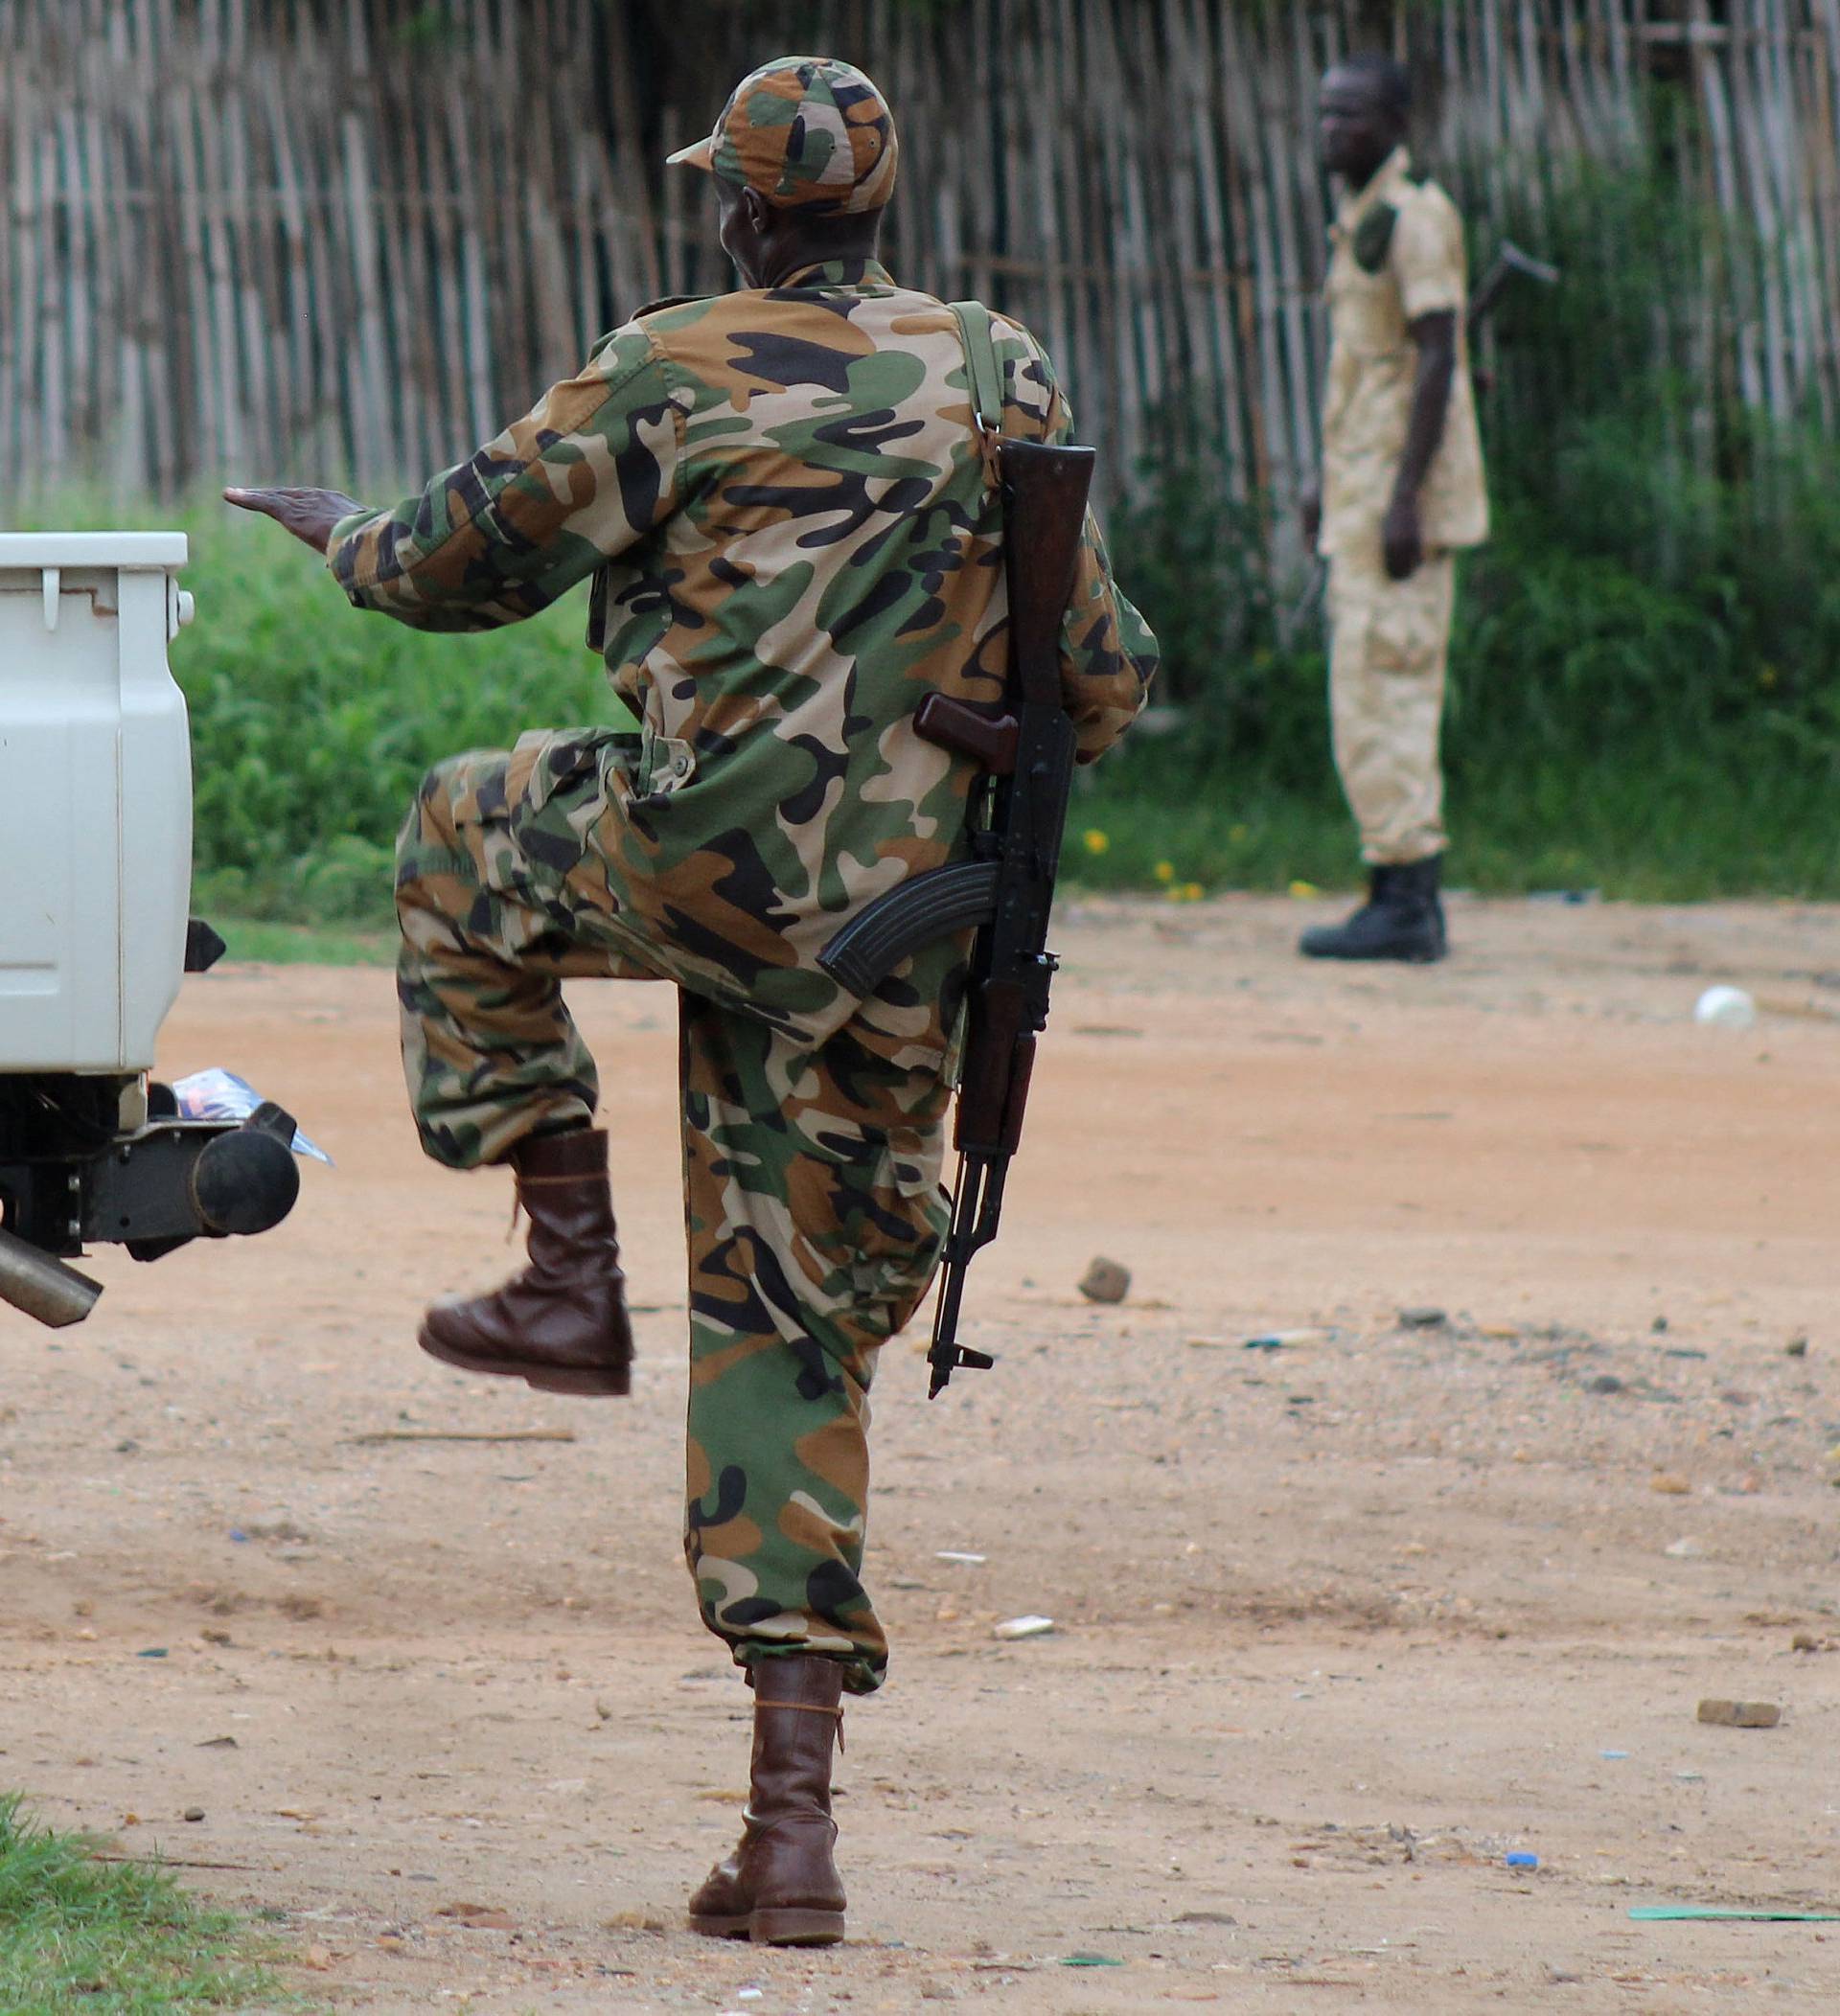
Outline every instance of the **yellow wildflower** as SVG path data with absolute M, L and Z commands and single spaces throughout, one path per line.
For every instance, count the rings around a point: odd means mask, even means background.
M 1089 853 L 1095 856 L 1104 854 L 1109 848 L 1110 843 L 1109 836 L 1103 830 L 1095 828 L 1087 828 L 1083 835 L 1083 844 Z

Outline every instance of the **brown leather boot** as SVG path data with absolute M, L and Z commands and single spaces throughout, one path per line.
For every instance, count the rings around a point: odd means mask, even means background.
M 829 1945 L 844 1938 L 846 1897 L 832 1857 L 837 1832 L 830 1809 L 833 1745 L 840 1746 L 842 1666 L 836 1661 L 808 1654 L 762 1659 L 749 1669 L 755 1696 L 751 1788 L 741 1842 L 734 1853 L 717 1866 L 694 1895 L 689 1906 L 691 1928 L 700 1934 L 783 1945 Z
M 623 1395 L 629 1392 L 632 1348 L 610 1191 L 607 1134 L 602 1131 L 581 1130 L 521 1140 L 511 1152 L 519 1203 L 529 1218 L 528 1268 L 495 1292 L 475 1298 L 446 1297 L 428 1310 L 417 1339 L 426 1352 L 465 1371 L 522 1377 L 531 1387 L 570 1394 Z

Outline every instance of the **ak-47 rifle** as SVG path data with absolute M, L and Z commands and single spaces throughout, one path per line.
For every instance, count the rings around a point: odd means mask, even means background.
M 975 758 L 988 775 L 986 816 L 973 827 L 971 859 L 912 878 L 871 904 L 825 947 L 818 963 L 852 993 L 866 996 L 898 962 L 938 937 L 976 924 L 954 1139 L 960 1157 L 931 1349 L 931 1395 L 936 1398 L 957 1367 L 990 1368 L 991 1356 L 956 1342 L 967 1263 L 996 1236 L 1010 1159 L 1017 1151 L 1038 1034 L 1045 1025 L 1056 959 L 1046 940 L 1075 756 L 1075 734 L 1062 700 L 1058 643 L 1074 579 L 1094 458 L 1092 450 L 1003 441 L 995 449 L 1002 498 L 1009 608 L 1009 689 L 1001 707 L 989 712 L 933 692 L 913 717 L 917 733 L 937 745 Z
M 1560 282 L 1560 268 L 1529 254 L 1510 241 L 1504 240 L 1485 272 L 1469 296 L 1465 309 L 1467 334 L 1473 339 L 1511 280 L 1522 276 L 1549 286 Z

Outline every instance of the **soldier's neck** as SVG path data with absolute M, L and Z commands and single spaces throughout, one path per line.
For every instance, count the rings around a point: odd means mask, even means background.
M 1383 172 L 1405 143 L 1401 140 L 1388 148 L 1384 153 L 1363 171 L 1349 173 L 1346 186 L 1357 195 L 1364 194 Z
M 802 233 L 795 238 L 772 247 L 756 273 L 749 276 L 752 286 L 764 289 L 777 287 L 795 275 L 814 266 L 835 261 L 865 261 L 877 258 L 879 246 L 879 228 Z

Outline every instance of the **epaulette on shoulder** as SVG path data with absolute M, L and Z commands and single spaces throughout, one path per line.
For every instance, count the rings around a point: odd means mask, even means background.
M 1370 274 L 1377 274 L 1385 267 L 1399 214 L 1394 205 L 1382 201 L 1374 204 L 1361 219 L 1352 236 L 1351 246 L 1355 260 L 1362 269 Z
M 710 295 L 679 295 L 663 298 L 647 304 L 634 311 L 629 321 L 596 335 L 587 355 L 596 356 L 625 330 L 645 319 L 673 309 L 718 298 Z
M 636 321 L 674 309 L 690 305 L 716 297 L 707 295 L 684 294 L 665 297 L 647 304 L 635 310 L 631 319 Z

